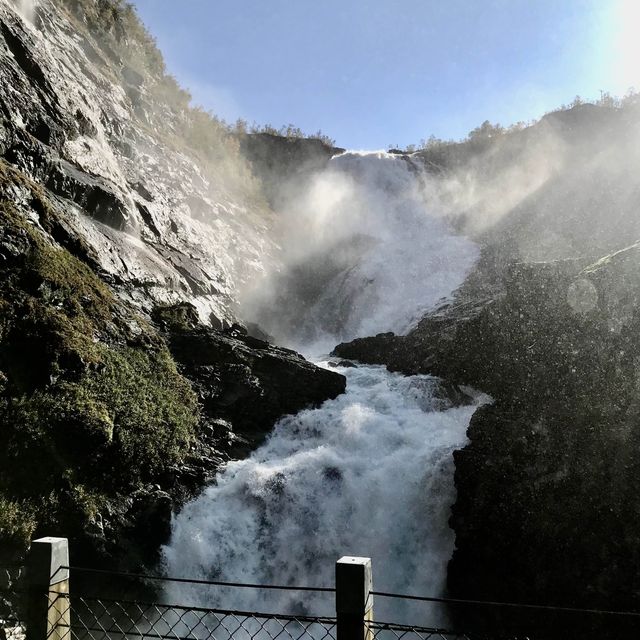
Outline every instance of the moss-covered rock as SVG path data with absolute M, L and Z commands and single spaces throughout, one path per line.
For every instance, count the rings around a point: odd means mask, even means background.
M 182 459 L 193 439 L 198 419 L 197 401 L 189 383 L 178 371 L 164 341 L 146 321 L 122 304 L 84 262 L 51 241 L 40 221 L 50 225 L 56 212 L 37 187 L 4 166 L 2 190 L 25 189 L 32 201 L 21 207 L 6 199 L 0 206 L 0 256 L 4 266 L 0 289 L 0 543 L 11 543 L 12 549 L 21 536 L 23 545 L 33 532 L 81 532 L 114 499 L 153 480 Z M 47 211 L 46 220 L 37 214 Z

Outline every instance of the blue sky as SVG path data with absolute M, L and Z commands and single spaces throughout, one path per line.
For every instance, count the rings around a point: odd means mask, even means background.
M 640 88 L 640 40 L 636 32 L 640 17 L 637 0 L 186 0 L 134 0 L 137 10 L 164 54 L 168 68 L 201 104 L 232 123 L 238 117 L 261 124 L 295 124 L 310 134 L 320 129 L 347 148 L 373 149 L 416 143 L 432 134 L 444 138 L 459 138 L 486 119 L 505 125 L 537 117 L 578 95 L 594 99 L 602 89 L 621 96 L 631 85 Z

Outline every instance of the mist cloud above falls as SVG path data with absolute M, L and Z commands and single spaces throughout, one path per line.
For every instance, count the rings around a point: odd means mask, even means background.
M 640 218 L 636 215 L 640 201 L 636 178 L 640 169 L 640 107 L 635 103 L 622 108 L 584 104 L 550 114 L 537 124 L 524 130 L 502 136 L 452 170 L 445 172 L 438 186 L 443 207 L 450 210 L 462 232 L 480 240 L 483 244 L 503 248 L 512 261 L 541 261 L 582 257 L 595 258 L 623 248 L 640 236 Z
M 246 316 L 254 319 L 279 341 L 299 346 L 323 339 L 330 347 L 338 340 L 385 331 L 403 332 L 409 329 L 425 311 L 460 284 L 477 257 L 477 250 L 473 243 L 453 233 L 440 212 L 427 206 L 421 181 L 416 178 L 421 169 L 404 158 L 384 153 L 345 153 L 333 159 L 326 170 L 312 177 L 303 188 L 291 193 L 291 197 L 280 213 L 279 238 L 282 248 L 282 267 L 242 297 Z
M 463 282 L 484 246 L 501 255 L 502 263 L 583 257 L 596 258 L 624 247 L 640 237 L 639 194 L 635 178 L 640 172 L 640 120 L 638 108 L 616 109 L 583 104 L 576 108 L 551 114 L 532 127 L 500 136 L 496 139 L 448 145 L 438 156 L 428 150 L 410 157 L 379 153 L 346 153 L 332 159 L 327 168 L 288 191 L 278 214 L 278 241 L 282 249 L 280 266 L 240 297 L 245 319 L 257 322 L 280 342 L 302 348 L 317 339 L 332 347 L 337 341 L 389 331 L 404 333 Z
M 17 0 L 18 9 L 23 18 L 30 23 L 33 24 L 35 19 L 36 11 L 38 3 L 38 0 Z
M 447 216 L 454 221 L 465 235 L 476 237 L 492 228 L 524 201 L 562 171 L 565 163 L 566 145 L 551 127 L 541 127 L 536 133 L 524 131 L 487 142 L 484 148 L 476 149 L 471 145 L 466 149 L 461 164 L 445 170 L 439 178 L 431 183 L 431 187 L 442 211 L 446 211 Z

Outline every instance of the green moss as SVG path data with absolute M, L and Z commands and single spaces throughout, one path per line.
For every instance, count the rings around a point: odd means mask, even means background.
M 0 498 L 0 546 L 23 534 L 28 538 L 36 527 L 41 532 L 64 529 L 72 513 L 74 526 L 93 519 L 110 498 L 128 492 L 144 482 L 150 482 L 181 459 L 190 444 L 198 418 L 196 397 L 189 384 L 178 372 L 163 340 L 148 324 L 116 300 L 106 285 L 82 262 L 62 248 L 52 245 L 45 235 L 14 206 L 5 200 L 0 206 L 0 238 L 14 248 L 0 282 Z M 22 522 L 17 514 L 19 505 L 27 505 Z M 28 518 L 30 505 L 40 505 Z M 15 177 L 4 173 L 5 181 Z
M 85 315 L 89 318 L 101 322 L 107 321 L 111 315 L 114 300 L 112 294 L 87 266 L 65 250 L 46 246 L 38 246 L 36 250 L 30 255 L 26 267 L 41 280 L 41 284 L 47 287 L 51 295 L 57 298 L 66 305 L 65 311 L 74 316 Z
M 192 329 L 200 323 L 198 312 L 193 304 L 186 302 L 182 302 L 170 305 L 163 304 L 157 305 L 153 310 L 152 316 L 157 325 L 164 330 L 178 331 Z
M 121 350 L 110 350 L 103 353 L 103 369 L 98 372 L 92 371 L 82 382 L 83 391 L 94 401 L 90 408 L 92 415 L 100 416 L 106 434 L 111 426 L 112 444 L 119 469 L 125 476 L 138 475 L 148 477 L 179 459 L 193 437 L 197 411 L 195 397 L 189 383 L 179 375 L 168 350 L 164 346 L 156 351 L 148 351 L 127 347 Z

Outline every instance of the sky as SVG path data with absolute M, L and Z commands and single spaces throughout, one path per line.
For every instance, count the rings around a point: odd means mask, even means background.
M 631 86 L 640 89 L 640 0 L 179 0 L 134 0 L 134 5 L 165 56 L 168 69 L 193 96 L 195 102 L 230 122 L 242 117 L 250 123 L 280 125 L 292 123 L 308 133 L 323 132 L 345 148 L 376 149 L 416 144 L 432 135 L 445 139 L 460 139 L 485 120 L 504 125 L 535 119 L 579 95 L 592 100 L 603 91 L 622 96 Z

